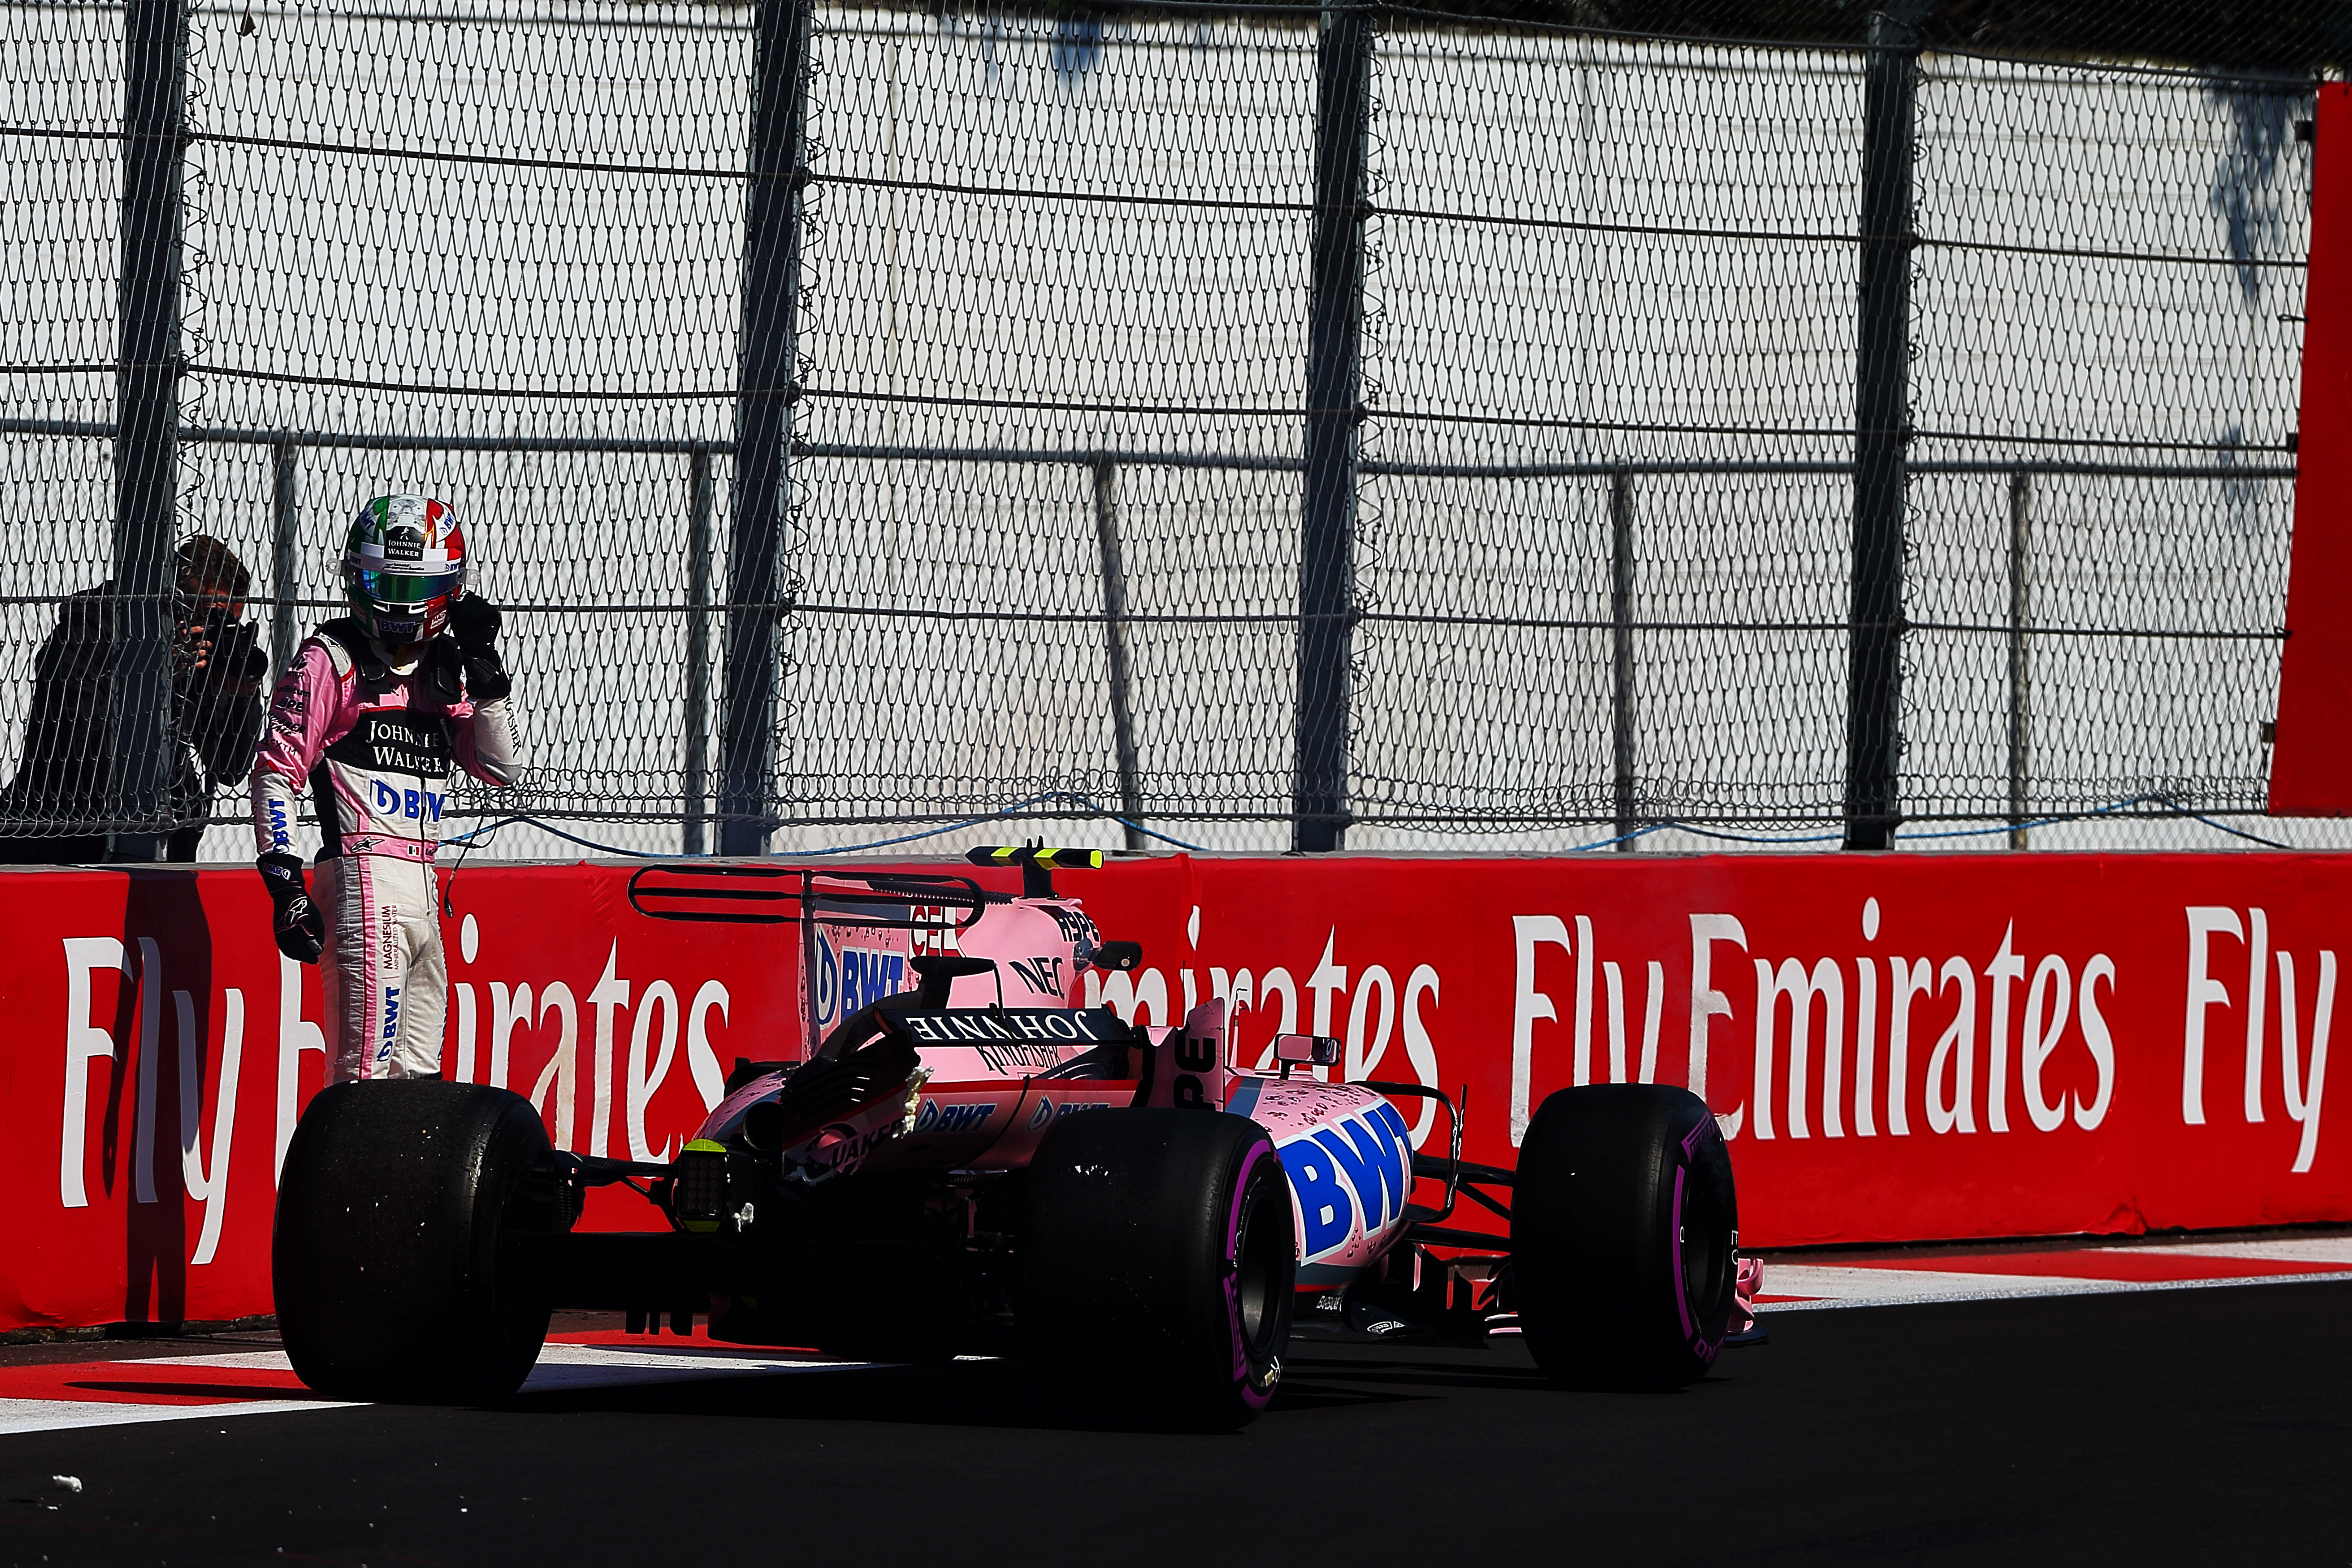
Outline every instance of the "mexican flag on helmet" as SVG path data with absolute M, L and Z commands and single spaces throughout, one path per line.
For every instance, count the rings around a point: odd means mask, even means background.
M 425 641 L 444 630 L 452 602 L 463 593 L 466 577 L 466 547 L 457 514 L 447 503 L 425 496 L 394 495 L 375 498 L 362 506 L 348 534 L 342 567 L 345 588 L 354 616 L 377 642 L 389 646 Z

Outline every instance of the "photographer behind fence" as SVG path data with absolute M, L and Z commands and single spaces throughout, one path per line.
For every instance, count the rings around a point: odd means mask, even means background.
M 0 795 L 0 824 L 31 830 L 23 837 L 0 830 L 0 863 L 23 865 L 92 863 L 148 857 L 118 852 L 117 835 L 87 827 L 114 817 L 114 668 L 121 656 L 116 585 L 110 581 L 69 597 L 36 659 L 34 688 L 18 773 Z M 174 824 L 168 837 L 167 859 L 192 862 L 210 818 L 215 790 L 244 782 L 263 717 L 260 692 L 268 668 L 254 624 L 242 618 L 252 575 L 228 545 L 201 533 L 183 542 L 174 554 L 174 629 L 171 650 L 173 711 L 169 789 Z
M 432 498 L 396 494 L 370 500 L 350 529 L 341 569 L 351 615 L 320 625 L 304 642 L 277 684 L 251 788 L 260 873 L 273 902 L 273 936 L 286 957 L 322 965 L 329 1066 L 335 1081 L 438 1075 L 446 980 L 434 865 L 452 766 L 496 788 L 513 784 L 518 771 L 509 703 L 511 682 L 498 648 L 500 612 L 467 588 L 467 552 L 454 509 Z M 312 882 L 307 884 L 294 837 L 301 791 L 308 784 L 322 837 Z

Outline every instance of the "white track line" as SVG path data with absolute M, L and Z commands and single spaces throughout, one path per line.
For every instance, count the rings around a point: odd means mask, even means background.
M 549 1343 L 524 1385 L 524 1394 L 735 1377 L 855 1370 L 884 1363 L 836 1361 L 694 1345 L 637 1347 Z M 310 1398 L 230 1400 L 190 1405 L 0 1397 L 0 1436 L 52 1430 L 353 1407 L 353 1403 Z M 290 1373 L 290 1362 L 283 1351 L 258 1351 L 214 1355 L 196 1354 L 79 1363 L 87 1375 L 123 1376 L 142 1369 L 174 1367 Z M 205 1385 L 192 1383 L 188 1392 L 202 1394 Z
M 751 1374 L 803 1373 L 868 1368 L 881 1363 L 820 1359 L 780 1353 L 687 1345 L 646 1347 L 552 1343 L 545 1345 L 523 1393 L 722 1378 Z
M 1984 1258 L 1994 1268 L 1977 1272 L 1767 1262 L 1765 1293 L 1811 1299 L 1759 1303 L 1762 1313 L 1873 1306 L 2189 1289 L 2249 1285 L 2352 1280 L 2352 1236 L 2231 1242 L 2152 1244 L 2096 1249 L 2138 1257 L 2177 1256 L 2346 1266 L 2323 1272 L 2176 1280 L 2137 1281 L 1999 1273 L 1997 1254 Z M 667 1344 L 649 1340 L 643 1346 L 549 1342 L 523 1389 L 526 1394 L 756 1375 L 778 1375 L 864 1369 L 885 1363 L 836 1361 L 691 1343 Z M 89 1427 L 351 1408 L 352 1403 L 315 1399 L 259 1399 L 183 1405 L 0 1397 L 0 1436 Z M 283 1351 L 264 1350 L 213 1355 L 197 1354 L 85 1363 L 120 1376 L 143 1367 L 198 1367 L 234 1371 L 291 1372 Z
M 2307 1263 L 2338 1263 L 2352 1270 L 2352 1237 L 2283 1238 L 2232 1242 L 2140 1244 L 2099 1249 L 2149 1257 L 2187 1256 Z
M 194 1405 L 161 1405 L 12 1398 L 0 1400 L 0 1436 L 64 1429 L 347 1408 L 350 1403 L 312 1399 L 226 1402 Z M 95 1363 L 102 1366 L 134 1363 Z
M 1808 1300 L 1759 1302 L 1759 1313 L 1872 1306 L 2115 1293 L 2149 1292 L 2224 1287 L 2352 1280 L 2352 1270 L 2299 1274 L 2263 1274 L 2251 1277 L 2147 1281 L 1882 1268 L 1780 1264 L 1766 1262 L 1762 1293 L 1811 1298 Z
M 524 1391 L 595 1386 L 600 1381 L 615 1384 L 744 1375 L 859 1369 L 882 1363 L 821 1359 L 767 1352 L 693 1345 L 587 1345 L 551 1342 L 543 1348 Z M 152 1358 L 110 1365 L 203 1367 L 256 1371 L 291 1372 L 291 1363 L 282 1350 L 207 1356 L 200 1354 Z

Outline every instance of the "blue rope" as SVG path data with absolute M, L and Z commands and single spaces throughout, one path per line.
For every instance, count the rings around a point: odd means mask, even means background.
M 1725 841 L 1760 844 L 1797 844 L 1843 841 L 1843 830 L 1819 834 L 1783 837 L 1774 836 L 1743 835 L 1705 828 L 1676 820 L 1670 820 L 1658 826 L 1672 827 L 1701 837 Z
M 1931 830 L 1906 833 L 1900 836 L 1915 838 L 1960 837 L 1994 836 L 2018 829 L 2053 826 L 2088 819 L 2126 810 L 2135 805 L 2154 802 L 2166 803 L 2163 796 L 2143 795 L 2111 803 L 2086 812 L 2065 814 L 1981 828 Z
M 2284 850 L 2291 849 L 2292 846 L 2267 838 L 2190 811 L 2186 814 L 2190 818 L 2220 831 L 2270 848 Z
M 578 836 L 533 816 L 519 815 L 507 816 L 463 834 L 450 837 L 443 841 L 444 846 L 470 846 L 476 839 L 493 834 L 501 827 L 512 825 L 528 825 L 586 847 L 621 856 L 641 858 L 690 858 L 675 852 L 642 851 L 603 843 Z
M 1042 802 L 1063 801 L 1086 805 L 1098 816 L 1148 837 L 1190 851 L 1209 852 L 1205 848 L 1121 817 L 1087 797 L 1063 792 L 1050 792 L 1027 798 L 997 811 L 892 837 L 862 843 L 795 852 L 796 857 L 810 858 L 840 856 L 896 847 L 1015 817 Z M 571 832 L 528 815 L 510 816 L 446 840 L 446 845 L 464 845 L 509 825 L 529 825 L 581 847 L 625 857 L 647 859 L 695 859 L 706 858 L 677 852 L 645 851 L 603 843 Z
M 1049 792 L 1027 798 L 1003 809 L 896 837 L 857 844 L 795 852 L 801 858 L 834 857 L 893 847 L 1013 818 L 1042 803 L 1061 802 L 1084 806 L 1100 818 L 1175 847 L 1197 853 L 1213 853 L 1208 847 L 1176 837 L 1118 815 L 1090 797 L 1070 792 Z M 1581 853 L 1608 848 L 1670 829 L 1716 840 L 1764 845 L 1794 845 L 1842 841 L 1842 831 L 1790 836 L 1743 835 L 1667 819 L 1602 839 L 1571 847 L 1562 853 Z M 1975 828 L 1899 830 L 1902 837 L 1915 840 L 1997 836 L 2019 829 L 2058 826 L 2111 815 L 2147 803 L 2170 804 L 2163 795 L 2138 795 L 2089 810 Z M 623 857 L 646 859 L 694 859 L 706 858 L 680 853 L 637 850 L 587 838 L 526 814 L 508 816 L 444 841 L 450 846 L 466 845 L 509 825 L 528 825 L 584 847 Z M 2189 810 L 2179 815 L 2236 837 L 2277 850 L 2293 847 Z
M 1632 841 L 1676 825 L 1670 822 L 1661 821 L 1615 837 L 1571 847 L 1566 853 L 1577 853 L 1611 847 L 1616 845 Z

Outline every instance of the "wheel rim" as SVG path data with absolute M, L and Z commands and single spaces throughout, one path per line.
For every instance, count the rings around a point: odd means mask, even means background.
M 1699 1148 L 1681 1173 L 1676 1216 L 1683 1288 L 1696 1333 L 1712 1337 L 1728 1310 L 1735 1272 L 1736 1211 L 1730 1187 L 1728 1163 L 1718 1143 Z
M 1256 1223 L 1265 1190 L 1264 1181 L 1255 1181 L 1244 1200 L 1235 1239 L 1234 1268 L 1234 1306 L 1241 1340 L 1253 1358 L 1261 1359 L 1270 1352 L 1279 1316 L 1277 1309 L 1283 1263 L 1288 1262 L 1293 1238 L 1287 1226 L 1279 1227 Z

